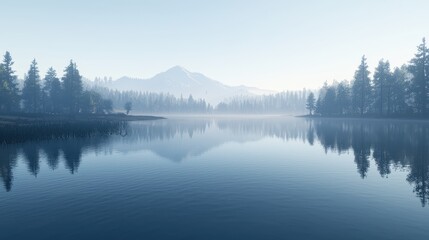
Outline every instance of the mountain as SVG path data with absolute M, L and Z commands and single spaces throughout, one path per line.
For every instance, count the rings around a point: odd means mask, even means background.
M 169 93 L 178 97 L 182 96 L 186 99 L 190 94 L 195 98 L 202 98 L 213 105 L 225 100 L 229 99 L 235 96 L 258 95 L 273 93 L 275 92 L 261 89 L 242 86 L 228 86 L 218 81 L 209 78 L 201 73 L 191 72 L 180 66 L 175 66 L 164 72 L 160 73 L 149 79 L 142 79 L 125 77 L 112 81 L 97 81 L 96 84 L 105 87 L 112 89 L 116 89 L 121 91 L 130 90 L 146 92 Z

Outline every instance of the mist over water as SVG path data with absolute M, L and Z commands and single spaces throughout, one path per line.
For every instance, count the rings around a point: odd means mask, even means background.
M 139 240 L 143 239 L 226 240 L 295 239 L 302 240 L 365 239 L 388 240 L 429 239 L 429 70 L 428 17 L 429 1 L 247 1 L 86 1 L 15 1 L 1 1 L 2 33 L 0 51 L 0 240 Z
M 310 119 L 286 117 L 194 117 L 172 117 L 167 120 L 132 122 L 118 135 L 100 135 L 2 145 L 0 149 L 0 175 L 3 185 L 0 195 L 0 225 L 5 239 L 172 239 L 256 239 L 286 237 L 297 239 L 427 239 L 429 187 L 429 123 L 422 121 L 338 119 Z

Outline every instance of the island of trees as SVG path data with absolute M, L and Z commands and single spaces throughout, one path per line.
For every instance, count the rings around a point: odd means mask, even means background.
M 320 89 L 317 100 L 312 92 L 308 95 L 306 107 L 311 115 L 315 113 L 322 116 L 349 116 L 372 117 L 422 117 L 427 118 L 429 115 L 429 51 L 424 37 L 422 43 L 417 48 L 417 52 L 408 64 L 391 69 L 389 61 L 384 59 L 380 60 L 371 79 L 370 73 L 365 56 L 363 56 L 351 82 L 346 81 L 338 82 L 329 85 L 325 82 L 324 86 Z

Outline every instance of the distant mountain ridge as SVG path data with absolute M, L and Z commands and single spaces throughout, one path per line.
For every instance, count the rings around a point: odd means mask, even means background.
M 180 66 L 175 66 L 148 79 L 124 77 L 111 81 L 99 81 L 95 82 L 96 85 L 109 88 L 110 89 L 116 89 L 121 91 L 125 91 L 129 90 L 146 92 L 169 93 L 178 97 L 182 96 L 187 98 L 190 94 L 195 98 L 200 98 L 204 99 L 209 103 L 215 105 L 222 101 L 238 96 L 248 96 L 277 93 L 274 91 L 261 89 L 252 87 L 242 86 L 229 86 L 208 77 L 200 73 L 195 72 L 191 72 Z

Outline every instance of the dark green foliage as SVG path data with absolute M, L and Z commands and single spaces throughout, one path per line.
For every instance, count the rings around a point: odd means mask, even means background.
M 334 85 L 328 86 L 326 82 L 325 84 L 321 91 L 320 92 L 318 100 L 316 104 L 316 112 L 322 115 L 332 116 L 334 115 L 338 115 L 340 110 L 340 108 L 337 99 L 337 89 Z
M 368 112 L 371 104 L 372 89 L 369 76 L 370 72 L 368 70 L 368 66 L 364 55 L 361 60 L 361 63 L 355 73 L 354 79 L 352 87 L 352 101 L 353 105 L 352 105 L 354 112 L 358 113 L 362 116 L 363 114 Z
M 409 82 L 407 78 L 410 74 L 407 72 L 407 68 L 405 65 L 400 68 L 395 68 L 395 69 L 392 76 L 391 91 L 390 102 L 390 113 L 394 115 L 402 114 L 403 113 L 407 113 L 409 108 L 406 102 L 407 96 L 407 91 L 405 90 L 409 89 L 408 85 Z
M 17 81 L 17 77 L 14 73 L 16 72 L 11 68 L 14 63 L 11 56 L 9 52 L 6 52 L 4 56 L 3 61 L 0 65 L 0 112 L 14 112 L 19 111 L 19 103 L 20 99 L 18 85 Z
M 42 108 L 44 112 L 50 112 L 50 113 L 54 112 L 59 111 L 59 109 L 58 105 L 61 100 L 61 85 L 59 80 L 57 77 L 56 71 L 51 67 L 47 72 L 44 79 L 44 82 L 42 90 Z M 54 107 L 55 104 L 55 109 Z
M 49 69 L 44 79 L 43 87 L 40 86 L 40 78 L 35 60 L 31 65 L 25 80 L 22 96 L 20 94 L 15 73 L 12 68 L 13 62 L 9 52 L 5 53 L 3 61 L 0 65 L 0 113 L 20 112 L 20 103 L 22 99 L 23 111 L 30 112 L 63 113 L 111 113 L 114 108 L 119 109 L 124 107 L 128 114 L 132 106 L 125 106 L 130 102 L 134 103 L 132 108 L 138 111 L 151 112 L 185 112 L 208 113 L 215 111 L 225 113 L 283 113 L 288 112 L 303 113 L 306 107 L 311 114 L 315 113 L 332 116 L 352 115 L 357 116 L 392 116 L 405 117 L 410 116 L 429 117 L 429 51 L 424 38 L 422 42 L 417 48 L 417 52 L 409 64 L 395 69 L 392 74 L 389 61 L 381 60 L 378 65 L 371 80 L 365 56 L 362 57 L 361 62 L 350 84 L 346 81 L 329 85 L 325 84 L 319 92 L 316 102 L 314 95 L 307 96 L 306 91 L 289 91 L 275 94 L 260 96 L 240 96 L 218 104 L 215 108 L 201 99 L 195 99 L 191 96 L 178 98 L 169 94 L 128 91 L 123 92 L 96 87 L 92 88 L 96 91 L 83 91 L 82 77 L 73 61 L 66 67 L 61 82 L 54 69 Z
M 20 96 L 18 87 L 17 78 L 12 68 L 13 62 L 9 52 L 6 52 L 3 61 L 0 65 L 0 112 L 5 113 L 18 112 L 22 110 L 29 113 L 41 113 L 39 112 L 52 113 L 109 113 L 113 111 L 113 103 L 109 100 L 103 99 L 100 94 L 93 92 L 83 92 L 82 78 L 75 64 L 71 60 L 65 71 L 62 81 L 57 77 L 56 71 L 51 67 L 47 72 L 44 78 L 43 86 L 42 86 L 37 62 L 33 59 L 29 70 L 25 77 L 24 86 L 22 90 L 22 95 Z M 22 99 L 22 109 L 19 107 Z
M 374 108 L 378 114 L 382 115 L 388 113 L 386 114 L 391 114 L 392 87 L 393 77 L 390 69 L 390 65 L 388 61 L 380 60 L 378 65 L 375 70 L 373 84 L 374 82 Z
M 428 112 L 429 73 L 429 50 L 426 44 L 425 37 L 422 42 L 417 48 L 417 52 L 414 58 L 410 61 L 409 70 L 412 75 L 411 84 L 411 94 L 413 106 L 416 112 L 422 115 L 426 115 Z
M 350 87 L 348 83 L 349 82 L 344 81 L 337 86 L 337 99 L 336 97 L 337 105 L 337 110 L 339 114 L 346 114 L 350 113 L 351 93 Z
M 62 112 L 63 108 L 62 100 L 62 93 L 63 91 L 61 87 L 61 83 L 59 79 L 58 78 L 54 78 L 52 81 L 49 96 L 52 103 L 52 112 L 57 113 L 58 113 Z
M 99 114 L 108 113 L 112 112 L 113 108 L 112 103 L 110 100 L 103 99 L 100 94 L 94 91 L 84 91 L 81 98 L 80 107 L 82 113 L 95 113 Z
M 77 68 L 76 64 L 71 61 L 64 71 L 65 73 L 62 79 L 63 91 L 63 101 L 65 112 L 70 113 L 78 113 L 80 109 L 80 104 L 81 100 L 80 99 L 83 93 L 82 78 Z
M 36 113 L 36 112 L 40 112 L 41 108 L 41 102 L 42 98 L 41 93 L 40 80 L 39 71 L 37 65 L 37 61 L 33 60 L 30 66 L 30 68 L 25 78 L 24 87 L 22 91 L 22 97 L 24 109 L 25 112 Z
M 380 60 L 374 72 L 374 79 L 371 81 L 365 57 L 362 57 L 361 63 L 356 71 L 351 89 L 345 80 L 342 83 L 329 86 L 325 83 L 319 92 L 319 96 L 316 106 L 316 112 L 322 115 L 384 116 L 399 117 L 429 117 L 429 51 L 423 38 L 423 42 L 418 46 L 418 50 L 408 66 L 404 65 L 399 68 L 395 68 L 392 74 L 389 62 L 384 60 Z M 334 101 L 334 93 L 336 93 L 336 100 Z M 330 90 L 328 95 L 328 89 L 336 89 Z
M 332 86 L 328 88 L 325 94 L 325 96 L 322 103 L 324 106 L 324 111 L 326 115 L 333 115 L 337 113 L 338 107 L 337 109 L 336 98 L 336 91 L 335 87 Z

